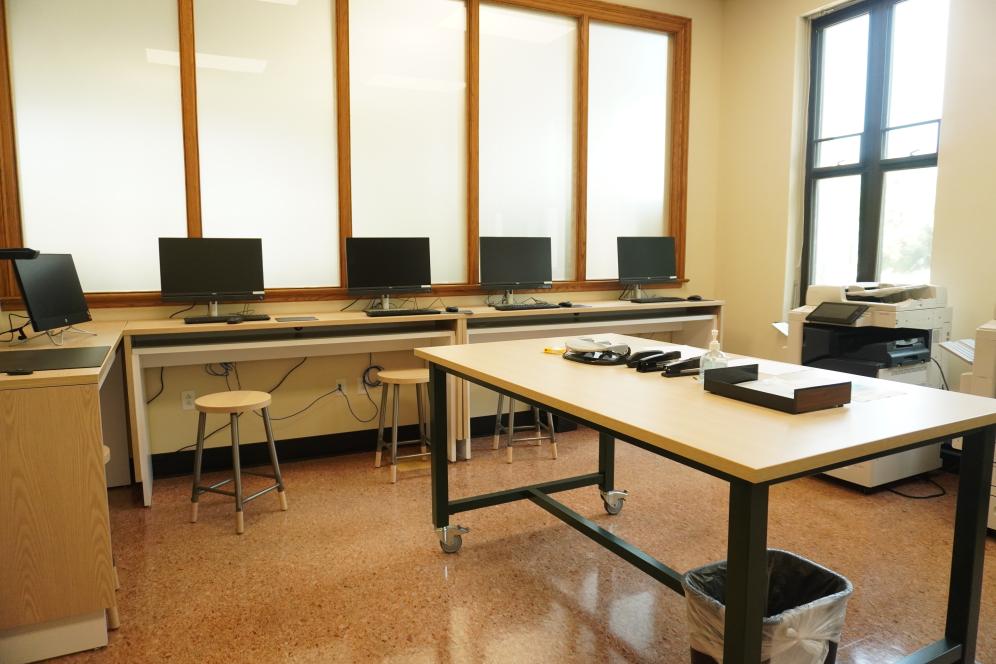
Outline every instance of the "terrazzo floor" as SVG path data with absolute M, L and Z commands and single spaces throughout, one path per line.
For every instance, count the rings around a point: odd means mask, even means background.
M 69 662 L 585 662 L 687 662 L 688 656 L 683 600 L 529 502 L 520 502 L 459 515 L 454 521 L 471 528 L 458 555 L 442 554 L 431 526 L 428 469 L 410 468 L 391 486 L 387 468 L 374 470 L 371 453 L 283 464 L 290 510 L 282 513 L 274 493 L 247 506 L 245 535 L 235 535 L 232 503 L 225 496 L 203 496 L 198 524 L 189 524 L 189 478 L 157 479 L 153 508 L 136 507 L 129 489 L 110 491 L 112 536 L 121 585 L 118 595 L 121 624 L 104 649 L 60 659 Z M 937 476 L 950 495 L 934 500 L 912 500 L 887 492 L 866 495 L 825 480 L 806 479 L 775 486 L 771 491 L 769 545 L 797 552 L 848 576 L 856 587 L 837 661 L 843 664 L 888 663 L 942 635 L 950 552 L 955 476 Z M 682 571 L 725 557 L 727 484 L 624 444 L 617 445 L 617 487 L 631 491 L 622 513 L 613 517 L 604 513 L 595 486 L 558 495 L 566 504 Z M 516 450 L 516 463 L 506 465 L 504 450 L 492 452 L 489 439 L 475 440 L 473 461 L 450 466 L 451 496 L 469 495 L 594 471 L 597 463 L 597 437 L 588 430 L 561 435 L 558 461 L 550 460 L 547 447 Z M 988 538 L 978 660 L 996 663 L 996 538 Z M 931 487 L 913 482 L 902 489 L 929 493 Z M 267 480 L 247 478 L 249 489 Z

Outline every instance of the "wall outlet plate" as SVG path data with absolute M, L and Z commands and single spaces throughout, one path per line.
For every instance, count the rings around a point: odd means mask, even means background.
M 196 391 L 191 390 L 181 392 L 181 404 L 183 410 L 195 410 Z
M 348 379 L 344 377 L 336 378 L 336 384 L 343 394 L 348 393 Z

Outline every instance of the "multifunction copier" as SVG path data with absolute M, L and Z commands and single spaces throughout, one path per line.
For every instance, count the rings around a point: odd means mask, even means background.
M 939 344 L 950 337 L 952 310 L 947 304 L 946 289 L 934 285 L 898 286 L 883 284 L 861 284 L 850 286 L 811 286 L 807 289 L 806 305 L 790 311 L 789 320 L 789 343 L 790 361 L 802 364 L 859 375 L 931 387 L 941 387 L 941 375 L 931 362 Z M 830 471 L 828 475 L 868 488 L 874 488 L 941 467 L 940 448 L 937 444 Z

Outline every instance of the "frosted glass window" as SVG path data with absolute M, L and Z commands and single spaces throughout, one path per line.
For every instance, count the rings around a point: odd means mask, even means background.
M 7 0 L 6 6 L 24 244 L 48 253 L 72 253 L 84 288 L 87 292 L 159 290 L 157 237 L 187 235 L 178 67 L 152 63 L 149 50 L 177 51 L 178 45 L 176 0 Z
M 195 0 L 199 150 L 201 174 L 202 230 L 205 237 L 262 237 L 264 260 L 264 279 L 266 288 L 338 286 L 339 276 L 333 4 L 328 0 L 300 0 L 294 3 L 248 2 L 241 0 Z
M 575 171 L 577 20 L 539 12 L 484 5 L 480 8 L 480 236 L 542 236 L 551 238 L 553 278 L 561 281 L 575 278 L 575 245 L 574 175 Z
M 587 245 L 586 275 L 588 279 L 609 279 L 618 277 L 616 243 L 617 236 L 665 236 L 668 80 L 669 39 L 666 34 L 641 29 L 591 22 L 589 37 L 589 91 Z
M 466 184 L 466 8 L 460 0 L 363 0 L 349 3 L 351 132 L 352 234 L 357 237 L 413 236 L 430 238 L 433 283 L 458 283 L 467 281 Z

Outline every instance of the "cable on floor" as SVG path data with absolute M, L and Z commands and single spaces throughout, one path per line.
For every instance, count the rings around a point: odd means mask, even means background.
M 918 479 L 933 485 L 938 490 L 935 492 L 930 494 L 920 495 L 909 494 L 890 487 L 889 489 L 890 492 L 905 498 L 917 500 L 923 500 L 939 498 L 947 495 L 946 489 L 933 479 L 928 477 L 923 477 Z

